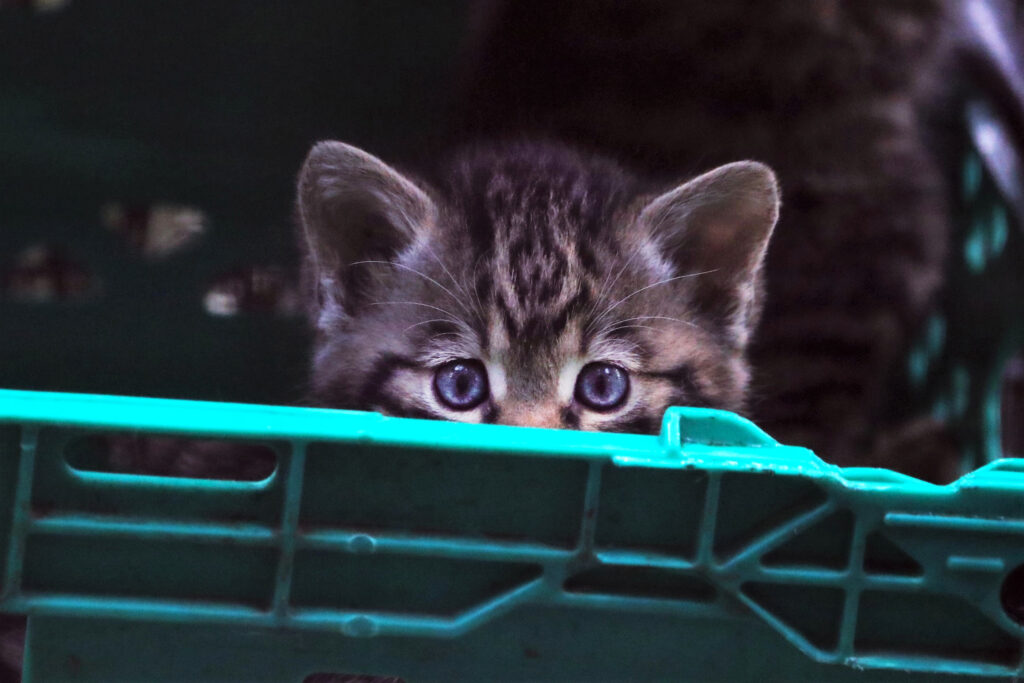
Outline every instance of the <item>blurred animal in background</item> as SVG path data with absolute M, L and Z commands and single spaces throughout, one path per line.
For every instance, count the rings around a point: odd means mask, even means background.
M 455 139 L 548 135 L 599 151 L 654 176 L 675 177 L 743 157 L 763 160 L 777 171 L 785 201 L 765 265 L 767 295 L 761 327 L 750 348 L 754 374 L 749 415 L 783 442 L 810 446 L 831 463 L 885 465 L 931 479 L 949 478 L 958 446 L 942 426 L 927 418 L 892 420 L 891 398 L 909 343 L 940 294 L 952 223 L 947 174 L 955 165 L 949 137 L 958 122 L 952 102 L 969 79 L 991 83 L 1020 111 L 1011 86 L 1022 62 L 1013 6 L 1007 2 L 920 0 L 784 0 L 768 3 L 728 0 L 700 3 L 597 0 L 551 3 L 529 0 L 479 2 L 465 63 L 465 85 L 451 132 Z

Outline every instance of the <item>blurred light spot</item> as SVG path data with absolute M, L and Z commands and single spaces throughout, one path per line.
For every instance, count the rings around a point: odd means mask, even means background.
M 37 243 L 24 249 L 16 255 L 12 263 L 0 273 L 0 288 L 7 299 L 28 302 L 44 302 L 79 299 L 96 294 L 99 290 L 99 280 L 86 266 L 71 258 L 59 247 Z
M 929 366 L 929 358 L 927 353 L 921 349 L 916 349 L 909 355 L 908 362 L 908 371 L 912 384 L 916 387 L 920 388 L 923 384 L 926 378 Z
M 975 152 L 970 152 L 963 166 L 963 193 L 965 201 L 971 201 L 976 197 L 980 189 L 982 177 L 982 170 L 981 161 Z
M 998 415 L 1001 427 L 1002 452 L 1004 456 L 1024 457 L 1024 352 L 1017 355 L 1008 362 L 1003 372 L 1001 393 L 1000 408 L 999 412 L 994 411 L 993 421 Z
M 300 310 L 298 292 L 294 282 L 283 268 L 272 266 L 250 266 L 225 273 L 214 280 L 204 295 L 203 304 L 209 314 L 219 316 L 232 316 L 247 313 L 265 313 L 281 315 L 292 315 Z
M 969 405 L 970 393 L 970 375 L 966 368 L 958 365 L 953 371 L 951 379 L 950 398 L 950 405 L 951 413 L 957 417 L 962 417 L 967 410 Z
M 965 241 L 964 246 L 964 258 L 970 271 L 976 274 L 984 270 L 986 263 L 986 252 L 984 226 L 975 224 Z
M 927 349 L 931 358 L 936 358 L 940 356 L 945 342 L 946 332 L 946 323 L 944 319 L 941 315 L 934 315 L 928 320 L 927 334 Z
M 147 258 L 160 259 L 176 253 L 197 242 L 205 232 L 208 224 L 206 214 L 193 207 L 165 204 L 141 205 L 130 205 L 118 203 L 109 203 L 101 209 L 101 220 L 106 227 L 123 236 L 132 248 Z
M 36 10 L 41 12 L 58 10 L 66 6 L 70 0 L 0 0 L 0 8 L 7 7 L 18 7 Z
M 1009 228 L 1009 222 L 1006 207 L 1000 203 L 993 206 L 990 221 L 989 252 L 992 257 L 1000 255 L 1005 247 L 1008 238 Z

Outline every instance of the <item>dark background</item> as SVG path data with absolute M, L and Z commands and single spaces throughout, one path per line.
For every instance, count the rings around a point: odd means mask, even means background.
M 301 399 L 307 341 L 302 317 L 255 313 L 227 318 L 211 317 L 202 307 L 203 290 L 224 271 L 253 264 L 277 264 L 293 269 L 297 260 L 292 215 L 294 178 L 306 152 L 316 139 L 337 138 L 363 146 L 392 161 L 429 154 L 453 89 L 456 59 L 464 29 L 465 2 L 245 1 L 228 2 L 127 0 L 99 2 L 73 0 L 63 8 L 45 13 L 0 1 L 0 273 L 21 249 L 37 242 L 57 246 L 97 275 L 101 288 L 96 296 L 76 301 L 25 302 L 0 294 L 0 387 L 288 403 Z M 144 260 L 100 222 L 100 207 L 111 201 L 177 203 L 196 206 L 210 215 L 210 229 L 198 245 L 160 261 Z

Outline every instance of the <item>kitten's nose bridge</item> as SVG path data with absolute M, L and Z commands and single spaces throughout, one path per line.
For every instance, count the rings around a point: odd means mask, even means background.
M 505 408 L 502 412 L 499 422 L 510 425 L 519 426 L 545 428 L 562 428 L 561 411 L 557 405 L 545 402 L 538 404 L 521 404 Z

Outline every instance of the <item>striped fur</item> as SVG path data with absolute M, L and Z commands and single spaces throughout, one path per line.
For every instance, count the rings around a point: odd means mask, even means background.
M 610 162 L 556 145 L 525 142 L 467 150 L 453 158 L 431 182 L 413 181 L 361 151 L 340 143 L 321 143 L 312 151 L 299 180 L 299 199 L 318 337 L 312 372 L 312 389 L 320 404 L 417 417 L 607 431 L 654 432 L 668 405 L 698 405 L 740 409 L 749 377 L 744 353 L 760 307 L 760 264 L 778 212 L 778 193 L 772 171 L 751 161 L 728 165 L 675 188 L 650 186 Z M 436 397 L 432 381 L 437 368 L 455 359 L 479 359 L 487 369 L 491 396 L 476 408 L 462 412 L 449 409 Z M 577 375 L 586 363 L 599 361 L 617 365 L 629 373 L 630 391 L 621 408 L 604 412 L 585 409 L 573 396 Z

